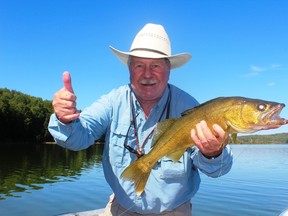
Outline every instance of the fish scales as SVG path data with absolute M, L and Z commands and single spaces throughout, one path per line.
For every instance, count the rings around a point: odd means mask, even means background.
M 196 107 L 183 112 L 182 117 L 175 119 L 169 119 L 158 123 L 152 143 L 152 147 L 149 153 L 141 157 L 126 168 L 121 175 L 122 179 L 134 182 L 135 191 L 138 196 L 141 195 L 144 190 L 151 171 L 156 162 L 160 159 L 165 156 L 171 159 L 175 162 L 179 160 L 188 147 L 190 147 L 194 145 L 190 135 L 191 129 L 196 129 L 196 124 L 203 120 L 205 120 L 209 128 L 214 132 L 212 128 L 213 124 L 218 124 L 227 134 L 250 133 L 261 130 L 266 130 L 276 128 L 288 123 L 288 120 L 280 118 L 279 114 L 286 104 L 255 99 L 240 97 L 219 97 L 206 102 Z

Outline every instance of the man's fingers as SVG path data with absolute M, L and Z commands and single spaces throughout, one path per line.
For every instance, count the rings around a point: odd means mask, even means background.
M 222 152 L 222 150 L 225 145 L 225 143 L 223 146 L 223 141 L 225 141 L 227 137 L 225 131 L 218 125 L 213 125 L 213 129 L 215 133 L 215 135 L 207 125 L 206 121 L 202 121 L 196 125 L 196 129 L 192 129 L 191 132 L 191 137 L 196 146 L 197 146 L 202 153 L 203 154 L 209 156 L 213 156 L 217 155 Z
M 200 123 L 196 124 L 196 129 L 197 135 L 201 142 L 207 142 L 207 140 L 204 134 L 203 128 L 203 124 L 207 124 L 205 122 L 201 121 Z
M 72 86 L 72 83 L 70 73 L 67 71 L 66 70 L 63 74 L 63 78 L 64 88 L 69 91 L 69 92 L 74 93 Z
M 224 143 L 222 142 L 227 143 L 229 139 L 229 134 L 224 131 L 219 125 L 215 124 L 214 123 L 213 128 L 216 134 L 216 139 L 217 137 L 218 142 L 222 143 Z
M 76 96 L 74 93 L 72 86 L 71 77 L 69 72 L 65 71 L 63 74 L 63 81 L 64 87 L 60 90 L 54 94 L 54 96 L 52 104 L 54 111 L 56 114 L 58 119 L 63 123 L 68 123 L 78 118 L 81 112 L 77 110 L 76 103 Z
M 69 123 L 78 118 L 80 114 L 80 111 L 76 110 L 75 112 L 70 114 L 64 113 L 61 115 L 61 113 L 59 114 L 56 113 L 57 116 L 59 120 L 63 123 Z
M 74 113 L 76 114 L 67 115 L 61 118 L 60 121 L 63 123 L 67 123 L 71 122 L 79 117 L 80 113 Z

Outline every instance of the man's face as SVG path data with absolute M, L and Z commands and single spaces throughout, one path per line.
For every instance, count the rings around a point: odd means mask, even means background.
M 142 102 L 153 102 L 157 103 L 159 101 L 163 94 L 168 82 L 170 74 L 170 65 L 168 61 L 164 59 L 155 59 L 135 57 L 131 56 L 129 64 L 130 78 L 131 85 L 138 99 Z

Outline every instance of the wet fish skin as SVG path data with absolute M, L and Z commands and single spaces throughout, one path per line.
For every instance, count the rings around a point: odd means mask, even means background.
M 221 97 L 213 99 L 202 104 L 183 113 L 181 118 L 175 119 L 169 119 L 158 123 L 155 134 L 153 138 L 151 151 L 134 162 L 125 169 L 121 175 L 121 178 L 125 180 L 133 181 L 136 193 L 138 196 L 142 194 L 151 171 L 156 162 L 160 159 L 165 156 L 176 162 L 179 160 L 188 147 L 194 146 L 193 140 L 191 139 L 190 132 L 192 128 L 196 129 L 196 124 L 204 119 L 213 133 L 212 125 L 217 124 L 222 127 L 224 131 L 230 134 L 245 133 L 250 133 L 261 130 L 266 130 L 276 128 L 288 123 L 288 120 L 279 117 L 280 112 L 285 106 L 286 104 L 255 99 L 240 97 Z

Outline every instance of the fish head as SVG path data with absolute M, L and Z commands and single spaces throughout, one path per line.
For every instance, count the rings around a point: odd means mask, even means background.
M 235 99 L 235 102 L 231 106 L 226 112 L 225 115 L 226 121 L 229 126 L 232 130 L 232 132 L 240 132 L 244 133 L 255 132 L 261 130 L 266 130 L 271 129 L 278 128 L 283 125 L 288 123 L 288 120 L 284 119 L 279 116 L 282 110 L 285 106 L 285 104 L 281 103 L 267 101 L 255 99 L 245 98 L 239 98 L 241 97 Z

